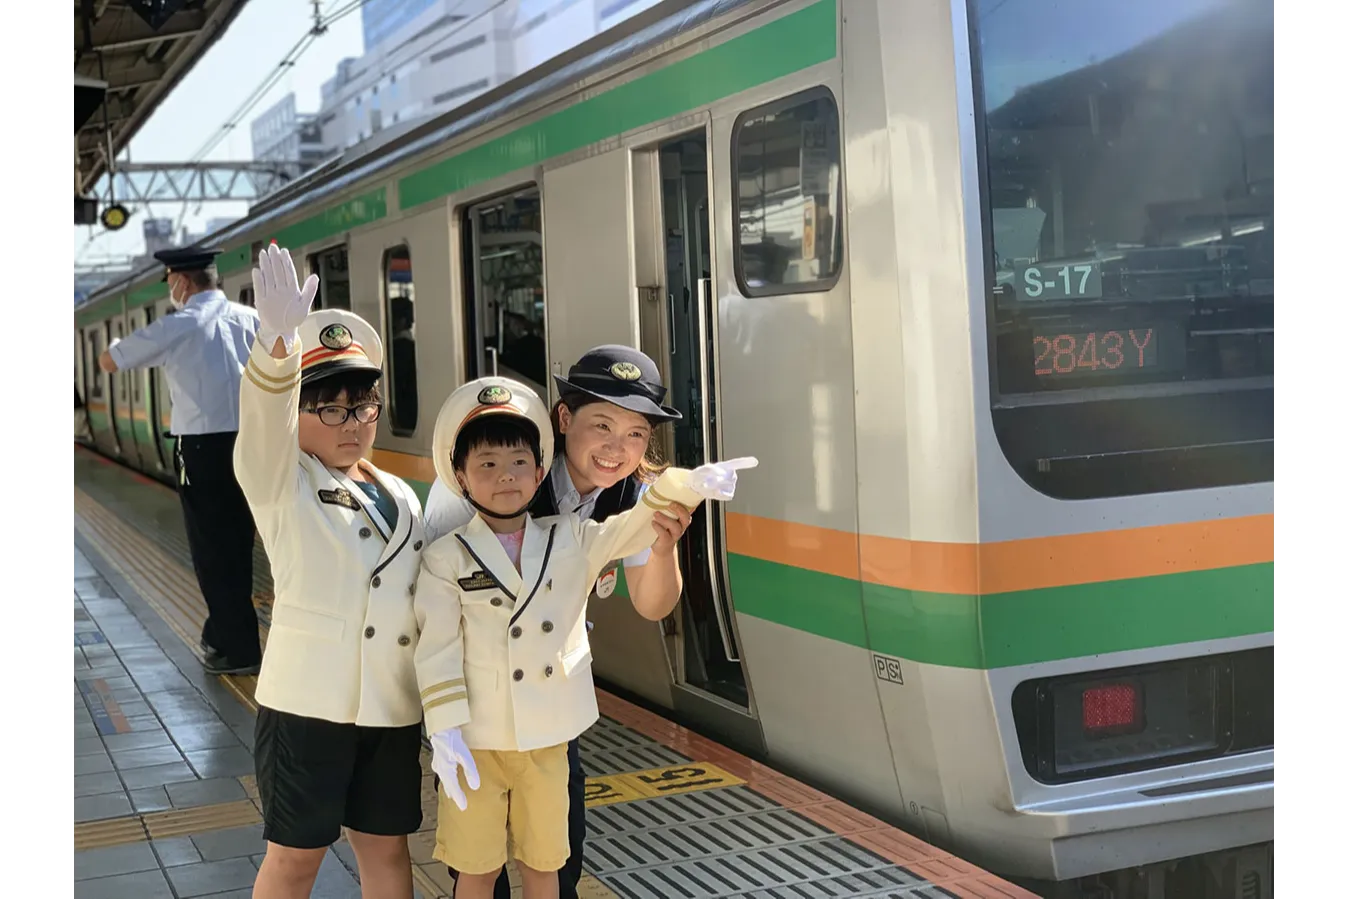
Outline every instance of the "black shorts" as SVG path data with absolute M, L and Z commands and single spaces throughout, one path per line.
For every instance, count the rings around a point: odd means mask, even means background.
M 339 839 L 342 826 L 367 834 L 397 836 L 415 833 L 421 825 L 421 724 L 390 728 L 366 727 L 300 716 L 260 707 L 257 715 L 254 750 L 257 780 L 264 819 L 263 838 L 290 848 L 324 848 Z

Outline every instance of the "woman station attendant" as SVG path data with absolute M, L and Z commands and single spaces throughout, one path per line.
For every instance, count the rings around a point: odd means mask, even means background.
M 580 516 L 598 521 L 633 507 L 661 469 L 650 440 L 656 425 L 682 418 L 677 410 L 661 405 L 666 392 L 654 362 L 645 354 L 626 346 L 606 345 L 589 350 L 572 366 L 566 378 L 554 376 L 561 397 L 551 412 L 558 452 L 529 512 L 536 516 L 575 512 Z M 622 560 L 631 601 L 643 617 L 656 622 L 668 615 L 677 604 L 683 586 L 675 547 L 691 521 L 689 509 L 674 503 L 677 519 L 656 515 L 657 540 L 651 548 Z M 580 764 L 578 740 L 568 746 L 570 811 L 568 826 L 571 856 L 559 874 L 560 899 L 574 898 L 581 875 L 584 835 L 584 772 Z M 472 519 L 475 510 L 437 479 L 428 497 L 424 524 L 428 543 Z M 597 580 L 597 595 L 608 596 L 616 583 L 616 571 L 609 569 Z M 509 899 L 509 884 L 504 870 L 495 886 L 495 899 Z

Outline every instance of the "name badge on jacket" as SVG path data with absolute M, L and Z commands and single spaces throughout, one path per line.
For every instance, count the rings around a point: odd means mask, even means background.
M 488 589 L 495 589 L 496 585 L 495 581 L 483 571 L 474 571 L 470 577 L 464 578 L 459 578 L 458 582 L 461 588 L 466 591 L 476 591 Z
M 320 489 L 317 494 L 322 503 L 342 506 L 358 512 L 362 509 L 359 503 L 346 488 L 333 489 Z

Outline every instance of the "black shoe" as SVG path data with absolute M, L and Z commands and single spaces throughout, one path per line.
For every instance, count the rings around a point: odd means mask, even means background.
M 260 663 L 240 664 L 218 653 L 212 652 L 203 661 L 203 667 L 206 673 L 213 675 L 257 675 L 260 670 Z

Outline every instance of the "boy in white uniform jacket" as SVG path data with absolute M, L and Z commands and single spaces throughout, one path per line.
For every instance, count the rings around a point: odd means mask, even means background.
M 420 708 L 413 661 L 417 625 L 411 602 L 424 538 L 419 501 L 406 483 L 366 462 L 382 406 L 378 389 L 383 350 L 375 330 L 358 316 L 337 309 L 308 313 L 318 284 L 312 275 L 301 290 L 288 252 L 273 245 L 263 252 L 253 274 L 260 325 L 241 384 L 240 424 L 235 451 L 235 472 L 266 546 L 275 584 L 272 623 L 257 685 L 256 764 L 267 851 L 255 885 L 254 897 L 308 896 L 327 847 L 347 828 L 365 894 L 411 899 L 413 893 L 406 836 L 420 828 Z
M 424 553 L 414 601 L 420 636 L 416 652 L 417 679 L 434 754 L 432 763 L 451 802 L 440 800 L 435 857 L 459 872 L 455 899 L 488 898 L 505 859 L 508 834 L 520 869 L 526 899 L 557 896 L 557 874 L 569 855 L 567 743 L 598 720 L 584 613 L 592 586 L 607 562 L 639 552 L 654 543 L 653 515 L 674 500 L 692 509 L 704 498 L 731 498 L 737 467 L 750 467 L 752 460 L 665 471 L 634 508 L 597 524 L 572 514 L 533 519 L 526 511 L 552 461 L 552 430 L 547 407 L 531 389 L 510 379 L 491 377 L 466 384 L 448 398 L 437 419 L 432 444 L 434 464 L 442 481 L 479 512 L 470 522 L 432 543 Z M 477 790 L 469 804 L 457 778 L 461 764 L 469 787 Z

